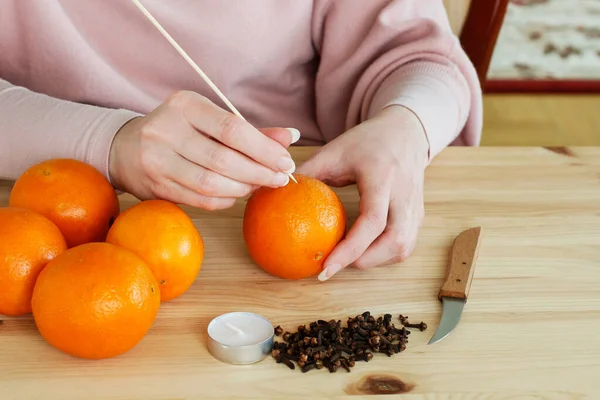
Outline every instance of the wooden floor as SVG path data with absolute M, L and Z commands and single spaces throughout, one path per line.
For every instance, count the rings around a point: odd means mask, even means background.
M 600 146 L 600 95 L 548 95 L 544 94 L 524 95 L 491 94 L 484 97 L 484 126 L 481 146 Z

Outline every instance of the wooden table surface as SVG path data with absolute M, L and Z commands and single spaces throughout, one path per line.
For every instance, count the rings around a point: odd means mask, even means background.
M 70 399 L 93 398 L 127 399 L 292 398 L 360 398 L 365 381 L 386 377 L 405 383 L 387 386 L 407 390 L 401 398 L 437 400 L 488 399 L 600 399 L 600 148 L 448 148 L 432 163 L 426 175 L 426 216 L 417 248 L 410 259 L 403 264 L 366 271 L 347 269 L 325 284 L 316 280 L 285 281 L 270 277 L 254 266 L 247 255 L 241 233 L 242 201 L 231 210 L 209 213 L 188 209 L 205 241 L 206 259 L 196 283 L 184 296 L 162 306 L 157 321 L 145 339 L 130 352 L 110 360 L 90 361 L 73 358 L 50 347 L 37 332 L 31 316 L 13 319 L 0 316 L 0 399 Z M 315 371 L 306 374 L 290 370 L 270 358 L 251 366 L 232 366 L 215 361 L 206 350 L 206 327 L 211 318 L 236 309 L 257 312 L 289 330 L 319 318 L 343 319 L 369 309 L 372 313 L 408 314 L 414 321 L 423 320 L 431 326 L 425 333 L 413 332 L 406 351 L 391 358 L 382 355 L 369 363 L 358 363 L 351 373 Z M 449 246 L 460 230 L 482 225 L 483 237 L 470 296 L 459 327 L 443 341 L 431 346 L 426 344 L 438 324 L 441 308 L 436 296 L 445 274 Z M 352 220 L 357 216 L 358 198 L 355 186 L 337 190 Z M 6 205 L 10 186 L 5 181 L 0 188 L 0 206 Z M 313 148 L 301 148 L 293 152 L 299 162 L 307 158 Z M 130 207 L 135 200 L 124 194 L 122 208 Z

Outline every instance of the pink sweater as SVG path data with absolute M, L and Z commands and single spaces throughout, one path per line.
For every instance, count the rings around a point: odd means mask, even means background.
M 482 121 L 481 93 L 475 70 L 452 33 L 441 0 L 143 0 L 146 7 L 252 124 L 258 127 L 274 126 L 299 128 L 303 136 L 298 144 L 313 145 L 324 144 L 392 103 L 411 108 L 423 122 L 431 147 L 431 158 L 449 144 L 478 145 Z M 130 1 L 76 0 L 3 0 L 0 13 L 0 178 L 15 179 L 27 166 L 48 158 L 69 157 L 86 161 L 108 176 L 108 156 L 113 136 L 128 119 L 157 107 L 169 94 L 180 89 L 197 91 L 226 109 L 221 101 Z

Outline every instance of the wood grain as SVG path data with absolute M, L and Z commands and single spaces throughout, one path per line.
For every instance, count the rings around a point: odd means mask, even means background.
M 241 230 L 244 200 L 229 210 L 212 213 L 186 208 L 206 242 L 206 259 L 197 281 L 184 296 L 162 306 L 157 321 L 144 340 L 130 352 L 111 360 L 89 361 L 72 358 L 50 347 L 40 336 L 31 317 L 14 318 L 0 317 L 0 396 L 1 400 L 106 398 L 111 399 L 268 399 L 272 398 L 367 399 L 374 390 L 395 392 L 384 398 L 431 400 L 600 399 L 600 186 L 600 148 L 568 148 L 569 156 L 542 148 L 487 148 L 450 148 L 442 152 L 427 170 L 425 189 L 426 215 L 415 253 L 404 263 L 365 271 L 346 269 L 325 283 L 316 280 L 285 281 L 266 275 L 251 262 L 244 247 Z M 414 321 L 425 321 L 430 327 L 424 332 L 413 331 L 406 351 L 391 358 L 383 356 L 359 365 L 350 373 L 314 371 L 304 374 L 274 363 L 270 358 L 256 365 L 240 367 L 220 363 L 210 356 L 206 347 L 206 327 L 211 318 L 232 310 L 257 312 L 289 330 L 320 317 L 341 319 L 368 309 L 375 314 L 406 314 Z M 450 246 L 459 232 L 480 225 L 486 234 L 479 250 L 477 269 L 459 327 L 446 340 L 427 347 L 427 342 L 437 327 L 442 307 L 437 295 L 446 277 Z M 355 186 L 336 189 L 347 210 L 351 223 L 358 214 L 358 198 Z M 305 160 L 314 149 L 304 148 L 293 151 L 298 161 Z M 0 205 L 7 205 L 9 183 L 0 187 Z M 123 210 L 136 203 L 133 197 L 121 195 Z
M 474 227 L 461 232 L 455 239 L 452 246 L 451 251 L 447 277 L 438 295 L 440 301 L 444 297 L 450 297 L 463 299 L 467 300 L 470 289 L 480 246 L 481 227 Z

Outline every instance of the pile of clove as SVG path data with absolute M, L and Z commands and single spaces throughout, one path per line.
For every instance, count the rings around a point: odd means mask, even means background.
M 349 372 L 356 362 L 363 361 L 367 362 L 373 359 L 374 353 L 382 353 L 390 357 L 405 350 L 411 332 L 406 328 L 416 328 L 423 332 L 428 326 L 423 322 L 416 324 L 410 324 L 405 316 L 399 315 L 401 328 L 397 328 L 392 322 L 392 314 L 386 314 L 382 317 L 375 318 L 367 311 L 353 318 L 348 318 L 347 326 L 343 327 L 340 320 L 332 320 L 328 321 L 320 320 L 310 323 L 308 328 L 304 325 L 298 327 L 296 333 L 284 332 L 280 326 L 275 327 L 275 336 L 282 336 L 283 342 L 274 342 L 272 354 L 277 363 L 283 363 L 293 370 L 296 363 L 303 373 L 315 369 L 327 369 L 332 373 L 341 368 Z

